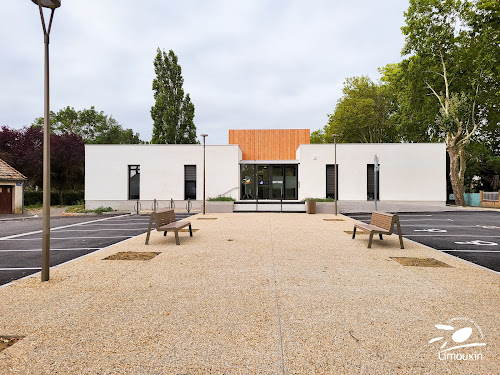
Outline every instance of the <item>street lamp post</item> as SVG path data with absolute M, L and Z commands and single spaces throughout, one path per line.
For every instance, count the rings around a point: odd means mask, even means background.
M 44 36 L 45 49 L 44 88 L 44 126 L 43 131 L 44 135 L 43 148 L 43 198 L 42 253 L 42 260 L 41 281 L 49 281 L 50 257 L 50 122 L 49 115 L 50 111 L 49 100 L 49 38 L 55 9 L 61 6 L 60 0 L 32 0 L 39 8 Z M 51 9 L 51 13 L 48 28 L 46 28 L 42 7 Z
M 335 215 L 337 215 L 338 211 L 337 200 L 338 202 L 338 192 L 337 173 L 337 164 L 336 141 L 338 134 L 333 134 L 334 138 L 334 179 L 335 203 Z
M 206 155 L 205 138 L 209 135 L 205 134 L 201 134 L 201 135 L 203 138 L 203 215 L 205 215 L 206 209 L 205 210 L 206 203 L 205 198 L 206 200 L 206 172 L 205 163 Z

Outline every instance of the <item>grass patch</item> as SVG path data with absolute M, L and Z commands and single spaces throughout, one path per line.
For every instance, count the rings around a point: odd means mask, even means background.
M 85 207 L 82 203 L 82 205 L 77 205 L 69 207 L 66 211 L 68 213 L 92 213 L 101 214 L 104 212 L 112 212 L 115 210 L 110 207 L 98 207 L 97 209 L 91 210 L 85 209 Z
M 231 197 L 218 196 L 216 197 L 210 197 L 206 200 L 209 201 L 235 201 L 235 199 Z
M 134 252 L 131 251 L 127 252 L 119 252 L 105 258 L 103 259 L 106 260 L 149 260 L 155 257 L 161 253 L 157 252 Z
M 26 205 L 25 205 L 24 209 L 38 209 L 43 207 L 43 204 L 41 203 L 34 203 L 36 204 Z
M 452 267 L 447 264 L 437 260 L 433 258 L 422 258 L 402 257 L 389 257 L 404 266 L 427 267 Z

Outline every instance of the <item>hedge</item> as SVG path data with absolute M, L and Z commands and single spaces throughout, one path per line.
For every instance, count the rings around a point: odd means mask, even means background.
M 63 193 L 63 205 L 75 205 L 79 203 L 84 201 L 84 191 L 67 191 Z M 24 202 L 25 206 L 34 205 L 43 203 L 43 191 L 25 191 L 24 196 Z M 59 192 L 51 192 L 51 205 L 60 205 Z

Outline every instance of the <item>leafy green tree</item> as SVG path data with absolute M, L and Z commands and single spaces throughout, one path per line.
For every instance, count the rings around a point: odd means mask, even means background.
M 465 187 L 467 192 L 478 192 L 479 190 L 492 191 L 498 191 L 500 188 L 500 156 L 496 156 L 488 146 L 487 144 L 481 142 L 473 141 L 466 147 L 467 155 L 467 169 L 465 175 Z
M 388 91 L 384 85 L 380 84 L 376 84 L 367 76 L 356 77 L 348 78 L 344 84 L 343 95 L 338 101 L 333 114 L 329 115 L 329 121 L 322 131 L 313 132 L 311 139 L 316 143 L 329 143 L 333 142 L 333 134 L 339 134 L 338 142 L 351 143 L 369 143 L 394 142 L 398 140 L 397 129 L 390 117 L 391 99 Z
M 189 94 L 184 95 L 183 84 L 184 81 L 181 72 L 181 68 L 178 62 L 178 58 L 172 50 L 167 53 L 158 48 L 156 57 L 154 61 L 154 66 L 156 77 L 153 81 L 153 86 L 155 104 L 151 109 L 151 115 L 154 123 L 153 132 L 151 143 L 158 144 L 168 143 L 171 144 L 188 144 L 199 143 L 196 138 L 196 127 L 194 123 L 194 106 L 190 98 Z
M 52 132 L 61 135 L 76 135 L 80 137 L 88 144 L 137 144 L 142 143 L 138 133 L 134 133 L 131 129 L 123 129 L 121 125 L 111 116 L 105 115 L 103 111 L 96 111 L 94 107 L 77 111 L 72 107 L 67 106 L 66 108 L 60 110 L 56 113 L 51 111 L 50 115 Z M 44 119 L 41 117 L 34 120 L 33 126 L 43 128 Z
M 450 158 L 450 179 L 457 204 L 464 205 L 464 178 L 467 162 L 466 147 L 473 137 L 480 137 L 485 129 L 493 131 L 496 126 L 490 122 L 498 121 L 498 99 L 500 55 L 500 30 L 499 25 L 500 5 L 497 1 L 487 0 L 468 1 L 462 0 L 410 0 L 410 5 L 405 15 L 406 24 L 402 29 L 406 39 L 402 55 L 411 56 L 401 64 L 407 67 L 415 80 L 407 75 L 406 80 L 416 88 L 420 84 L 424 86 L 427 93 L 421 97 L 430 95 L 438 107 L 436 111 L 429 111 L 421 118 L 425 120 L 419 124 L 421 134 L 431 137 L 441 138 L 446 144 L 446 148 Z M 433 105 L 427 100 L 420 100 L 427 105 L 417 108 L 410 95 L 403 104 L 421 114 L 423 108 L 430 109 Z M 430 127 L 426 124 L 433 114 L 436 122 Z
M 324 129 L 320 129 L 311 133 L 310 140 L 310 142 L 311 144 L 326 143 L 325 140 L 325 136 Z

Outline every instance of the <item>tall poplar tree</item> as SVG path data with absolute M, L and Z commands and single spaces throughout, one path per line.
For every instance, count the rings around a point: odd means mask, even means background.
M 151 143 L 156 144 L 192 144 L 199 143 L 196 138 L 196 127 L 193 120 L 194 116 L 194 106 L 190 98 L 189 94 L 184 95 L 182 74 L 180 65 L 178 63 L 178 58 L 172 50 L 167 53 L 158 48 L 156 57 L 154 61 L 154 66 L 156 77 L 153 81 L 152 87 L 154 92 L 155 104 L 151 109 L 151 116 L 154 122 L 153 133 Z

